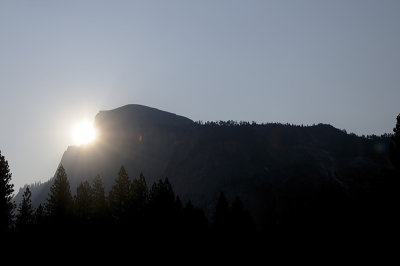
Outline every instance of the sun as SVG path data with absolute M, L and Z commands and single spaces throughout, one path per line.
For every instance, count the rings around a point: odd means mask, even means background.
M 73 134 L 74 140 L 76 144 L 76 145 L 80 146 L 81 145 L 89 144 L 95 141 L 97 137 L 97 132 L 93 124 L 87 121 L 82 121 L 84 122 L 79 123 L 74 127 Z

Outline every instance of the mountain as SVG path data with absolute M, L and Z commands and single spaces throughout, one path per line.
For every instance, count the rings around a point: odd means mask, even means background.
M 70 180 L 72 191 L 84 177 L 90 179 L 97 174 L 101 175 L 107 188 L 111 187 L 121 165 L 125 166 L 132 178 L 137 176 L 142 172 L 148 177 L 149 182 L 164 177 L 169 163 L 176 149 L 180 142 L 187 142 L 194 129 L 194 122 L 187 118 L 141 105 L 128 105 L 109 111 L 101 111 L 95 118 L 95 126 L 99 132 L 98 141 L 92 145 L 79 147 L 71 145 L 64 154 L 61 161 L 66 170 Z
M 190 199 L 196 205 L 203 208 L 208 216 L 212 217 L 214 207 L 220 192 L 224 192 L 230 202 L 238 195 L 258 223 L 286 221 L 296 216 L 298 212 L 307 212 L 310 205 L 319 208 L 333 203 L 329 200 L 322 200 L 332 194 L 337 202 L 344 198 L 362 200 L 365 194 L 374 193 L 374 188 L 381 181 L 378 177 L 392 169 L 387 152 L 389 138 L 365 138 L 349 134 L 330 125 L 298 126 L 278 124 L 265 124 L 226 122 L 196 123 L 185 117 L 145 106 L 133 104 L 108 111 L 100 111 L 95 118 L 95 125 L 99 132 L 98 140 L 93 144 L 85 146 L 69 146 L 61 160 L 71 184 L 71 191 L 75 193 L 77 185 L 83 180 L 91 181 L 96 174 L 100 174 L 107 190 L 111 188 L 121 165 L 124 165 L 131 178 L 138 177 L 142 171 L 149 186 L 156 180 L 168 177 L 176 193 L 184 202 Z M 36 206 L 46 198 L 52 180 L 32 190 L 32 198 Z M 15 198 L 21 197 L 22 189 Z

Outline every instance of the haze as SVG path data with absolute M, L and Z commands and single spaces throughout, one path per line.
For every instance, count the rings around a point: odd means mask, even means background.
M 73 127 L 82 120 L 92 121 L 99 110 L 111 109 L 130 103 L 139 103 L 185 116 L 193 120 L 239 120 L 301 124 L 326 123 L 357 134 L 379 134 L 392 132 L 399 109 L 400 89 L 400 1 L 341 1 L 91 1 L 0 1 L 0 136 L 2 153 L 9 162 L 16 190 L 24 184 L 47 179 L 53 176 L 63 153 L 73 142 Z

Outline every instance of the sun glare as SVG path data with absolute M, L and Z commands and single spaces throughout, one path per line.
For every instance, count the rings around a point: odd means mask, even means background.
M 92 123 L 86 121 L 80 123 L 75 126 L 73 133 L 74 140 L 76 145 L 83 145 L 91 143 L 95 140 L 97 136 L 97 132 Z

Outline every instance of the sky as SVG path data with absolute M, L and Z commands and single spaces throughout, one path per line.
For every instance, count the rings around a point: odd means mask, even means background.
M 72 132 L 75 125 L 85 119 L 92 121 L 99 110 L 108 110 L 132 103 L 142 104 L 188 117 L 193 120 L 241 120 L 263 122 L 277 122 L 310 125 L 316 123 L 326 123 L 359 135 L 391 133 L 400 110 L 400 1 L 339 0 L 331 1 L 318 0 L 236 1 L 232 0 L 192 1 L 87 1 L 66 1 L 34 0 L 28 1 L 0 0 L 0 150 L 9 162 L 16 191 L 24 184 L 47 180 L 53 176 L 64 151 L 73 144 Z

